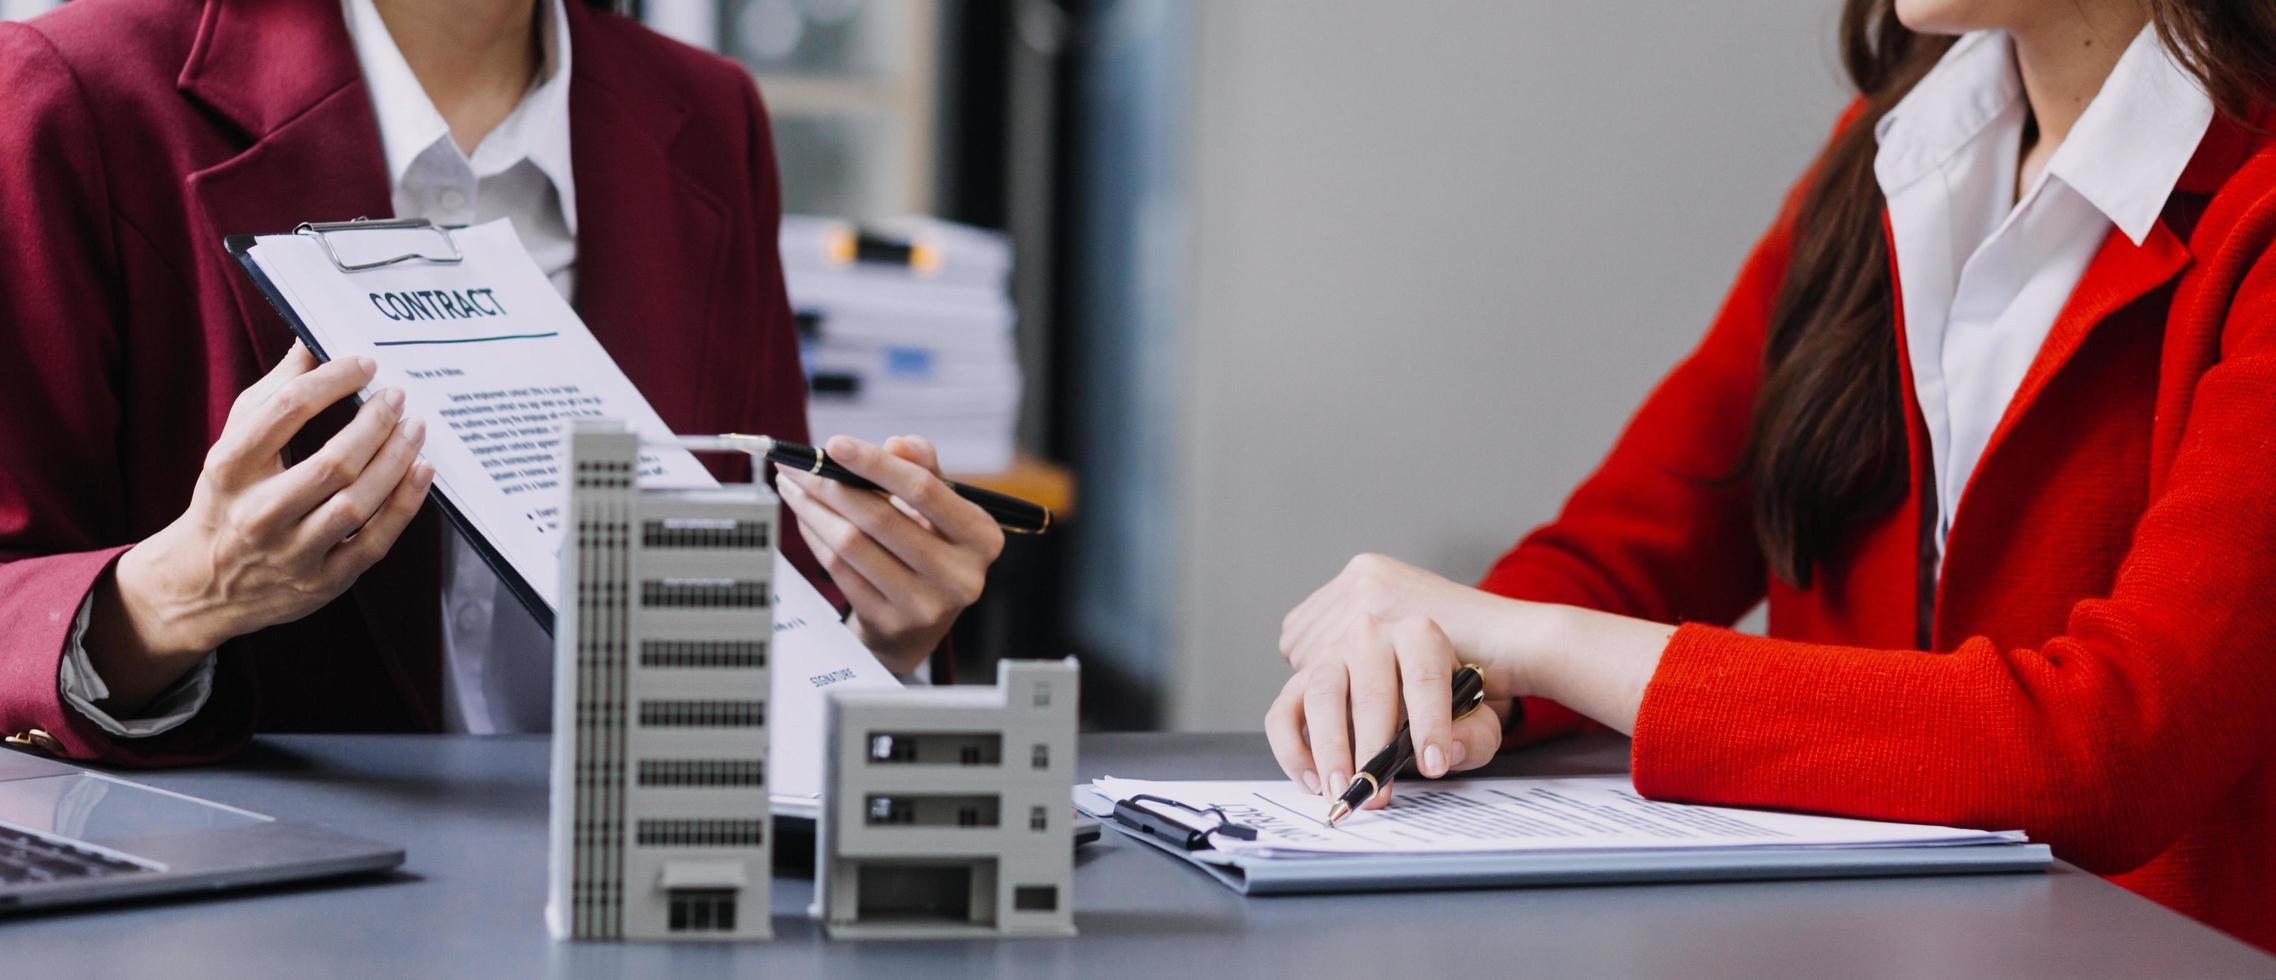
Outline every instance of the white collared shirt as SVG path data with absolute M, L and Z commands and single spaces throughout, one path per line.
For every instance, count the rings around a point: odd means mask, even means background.
M 561 0 L 538 4 L 541 62 L 529 91 L 469 156 L 458 149 L 446 122 L 403 57 L 372 0 L 342 0 L 346 26 L 372 99 L 397 217 L 426 217 L 440 224 L 463 225 L 509 217 L 530 254 L 565 298 L 574 296 L 576 253 L 575 185 L 571 165 L 568 95 L 572 51 Z M 551 716 L 552 641 L 462 537 L 452 533 L 442 561 L 444 727 L 452 731 L 483 733 L 548 730 Z M 91 594 L 80 608 L 59 669 L 59 691 L 66 702 L 115 737 L 142 737 L 169 731 L 195 715 L 210 697 L 215 661 L 210 653 L 188 675 L 164 692 L 135 719 L 116 719 L 95 705 L 109 694 L 83 646 L 92 604 Z
M 2014 189 L 2028 109 L 2007 34 L 1996 31 L 1969 33 L 1879 122 L 1875 174 L 1887 200 L 1914 389 L 1930 438 L 1937 511 L 1933 540 L 1939 567 L 1962 494 L 2003 415 L 2085 269 L 2114 229 L 2138 247 L 2144 242 L 2211 122 L 2215 108 L 2200 86 L 2173 61 L 2151 27 L 2143 27 L 2041 173 L 2018 199 Z
M 372 98 L 397 217 L 426 217 L 440 224 L 475 224 L 503 217 L 511 219 L 523 243 L 565 297 L 573 296 L 577 220 L 568 105 L 572 51 L 561 0 L 537 4 L 542 59 L 535 80 L 516 107 L 467 156 L 452 139 L 448 126 L 392 39 L 372 0 L 343 0 L 348 30 Z
M 538 3 L 541 61 L 532 85 L 514 109 L 466 155 L 390 35 L 372 0 L 343 0 L 349 32 L 372 99 L 397 217 L 425 217 L 440 224 L 459 225 L 509 218 L 527 250 L 566 299 L 575 296 L 576 214 L 568 100 L 572 52 L 561 0 Z M 442 557 L 443 724 L 446 730 L 482 734 L 549 730 L 551 717 L 552 641 L 462 536 L 452 533 Z

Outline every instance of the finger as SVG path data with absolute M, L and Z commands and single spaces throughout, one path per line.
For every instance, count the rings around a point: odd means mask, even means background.
M 938 460 L 937 451 L 927 438 L 920 435 L 911 434 L 891 437 L 882 446 L 888 452 L 908 460 L 937 475 L 943 472 Z
M 1498 752 L 1502 739 L 1502 726 L 1508 701 L 1488 701 L 1468 715 L 1453 722 L 1453 740 L 1450 752 L 1450 768 L 1454 771 L 1465 771 L 1485 765 Z
M 397 483 L 383 505 L 352 537 L 332 548 L 325 558 L 324 573 L 329 581 L 346 584 L 385 556 L 420 509 L 435 475 L 432 464 L 421 461 L 413 465 Z
M 915 463 L 938 475 L 942 472 L 930 443 L 919 436 L 895 436 L 887 439 L 881 446 L 885 451 Z M 888 495 L 886 499 L 928 533 L 938 534 L 937 528 L 913 507 L 895 497 Z
M 778 479 L 778 488 L 787 483 L 852 523 L 915 573 L 935 582 L 955 575 L 959 568 L 954 554 L 960 546 L 923 527 L 884 496 L 819 477 L 785 470 Z
M 233 404 L 233 408 L 237 406 L 257 404 L 284 382 L 314 369 L 320 363 L 301 341 L 296 340 L 283 356 L 262 376 L 242 390 Z
M 1402 692 L 1418 770 L 1426 778 L 1438 778 L 1450 770 L 1453 739 L 1451 678 L 1458 654 L 1435 622 L 1420 617 L 1398 620 L 1389 629 L 1398 664 Z
M 822 559 L 834 578 L 849 574 L 862 579 L 884 606 L 890 606 L 892 597 L 913 595 L 923 586 L 920 577 L 864 531 L 824 502 L 809 494 L 796 480 L 777 482 L 784 501 L 796 515 L 809 544 L 819 544 L 818 557 L 826 550 L 830 557 Z
M 296 340 L 286 353 L 269 371 L 239 394 L 238 404 L 258 404 L 283 383 L 312 370 L 318 366 L 318 361 L 302 342 Z
M 1347 726 L 1348 710 L 1348 677 L 1343 665 L 1331 663 L 1305 671 L 1302 707 L 1305 736 L 1324 792 L 1339 795 L 1348 784 L 1354 769 Z
M 320 450 L 286 470 L 284 474 L 261 485 L 263 519 L 284 524 L 298 523 L 303 516 L 355 482 L 392 435 L 399 433 L 404 393 L 399 389 L 390 388 L 365 401 L 349 424 L 329 439 Z M 401 474 L 395 474 L 389 477 L 389 487 Z
M 890 619 L 892 605 L 877 588 L 827 546 L 819 543 L 816 531 L 801 518 L 796 518 L 800 533 L 855 612 L 861 613 L 864 622 L 882 625 L 879 621 L 881 617 Z
M 347 486 L 320 502 L 301 523 L 297 537 L 304 546 L 326 551 L 357 532 L 383 506 L 415 462 L 426 432 L 422 420 L 412 419 L 397 427 L 392 438 L 387 439 Z
M 1318 795 L 1321 789 L 1312 756 L 1304 741 L 1302 725 L 1303 684 L 1299 674 L 1286 683 L 1266 714 L 1265 727 L 1274 757 L 1291 780 L 1304 788 L 1307 793 Z
M 1344 642 L 1354 644 L 1356 655 L 1346 659 L 1349 674 L 1354 763 L 1363 763 L 1395 739 L 1400 709 L 1398 664 L 1388 631 L 1371 616 L 1363 616 L 1356 622 L 1356 636 L 1347 637 Z
M 218 482 L 225 486 L 248 486 L 282 467 L 275 457 L 239 462 L 238 457 L 242 433 L 249 427 L 254 407 L 264 403 L 276 387 L 317 367 L 315 357 L 297 340 L 271 370 L 239 392 L 233 402 L 223 431 L 209 448 L 204 469 Z
M 284 382 L 259 403 L 249 407 L 241 428 L 234 414 L 217 447 L 224 469 L 240 471 L 272 465 L 289 441 L 317 414 L 368 384 L 377 366 L 367 357 L 329 362 Z
M 960 543 L 979 544 L 994 540 L 1000 550 L 1001 530 L 983 509 L 955 494 L 937 474 L 911 461 L 885 452 L 877 446 L 846 436 L 832 436 L 825 448 L 829 456 L 851 471 L 866 478 L 913 507 L 947 538 Z

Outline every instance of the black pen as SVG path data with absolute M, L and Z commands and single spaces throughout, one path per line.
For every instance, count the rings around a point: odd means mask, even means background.
M 1324 822 L 1331 827 L 1390 784 L 1396 772 L 1410 760 L 1414 752 L 1409 723 L 1401 722 L 1394 739 L 1355 773 L 1351 783 L 1331 807 Z M 1453 717 L 1458 720 L 1475 710 L 1483 700 L 1483 671 L 1475 664 L 1465 664 L 1453 674 Z
M 854 473 L 828 457 L 822 448 L 757 435 L 728 434 L 716 437 L 716 448 L 761 451 L 767 460 L 790 469 L 817 475 L 855 488 L 883 493 L 889 492 L 869 480 Z M 1052 512 L 1042 505 L 1005 494 L 957 483 L 944 477 L 943 481 L 958 496 L 982 508 L 1006 532 L 1035 536 L 1046 532 L 1052 523 Z M 699 440 L 682 440 L 707 444 L 714 442 L 709 436 Z

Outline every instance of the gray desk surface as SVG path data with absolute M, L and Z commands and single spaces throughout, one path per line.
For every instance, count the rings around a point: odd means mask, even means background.
M 1701 884 L 1242 899 L 1195 871 L 1113 835 L 1077 857 L 1077 939 L 854 944 L 824 942 L 804 915 L 812 882 L 785 876 L 774 881 L 775 943 L 762 945 L 554 944 L 543 932 L 546 749 L 542 739 L 432 736 L 294 736 L 263 739 L 231 766 L 136 776 L 163 787 L 408 845 L 408 864 L 391 877 L 0 920 L 0 975 L 30 978 L 102 977 L 441 976 L 1053 976 L 1486 977 L 2031 977 L 2276 977 L 2276 960 L 2066 865 L 2044 875 L 1808 882 Z M 1256 778 L 1276 773 L 1259 735 L 1099 735 L 1084 737 L 1080 772 L 1141 777 Z M 1625 742 L 1601 737 L 1545 746 L 1496 764 L 1496 773 L 1571 774 L 1622 770 Z

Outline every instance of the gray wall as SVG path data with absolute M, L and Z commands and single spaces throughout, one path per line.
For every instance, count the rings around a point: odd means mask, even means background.
M 1178 277 L 1148 300 L 1181 313 L 1148 356 L 1173 444 L 1146 439 L 1146 464 L 1161 462 L 1151 534 L 1177 529 L 1158 620 L 1173 624 L 1166 640 L 1163 721 L 1175 728 L 1254 728 L 1286 674 L 1275 648 L 1280 616 L 1360 551 L 1382 551 L 1466 581 L 1555 506 L 1601 455 L 1647 387 L 1697 339 L 1744 253 L 1827 130 L 1845 98 L 1833 57 L 1834 4 L 1776 0 L 1549 2 L 1542 0 L 1206 0 L 1191 3 L 1183 200 Z M 1133 283 L 1160 276 L 1161 270 L 1125 270 Z

